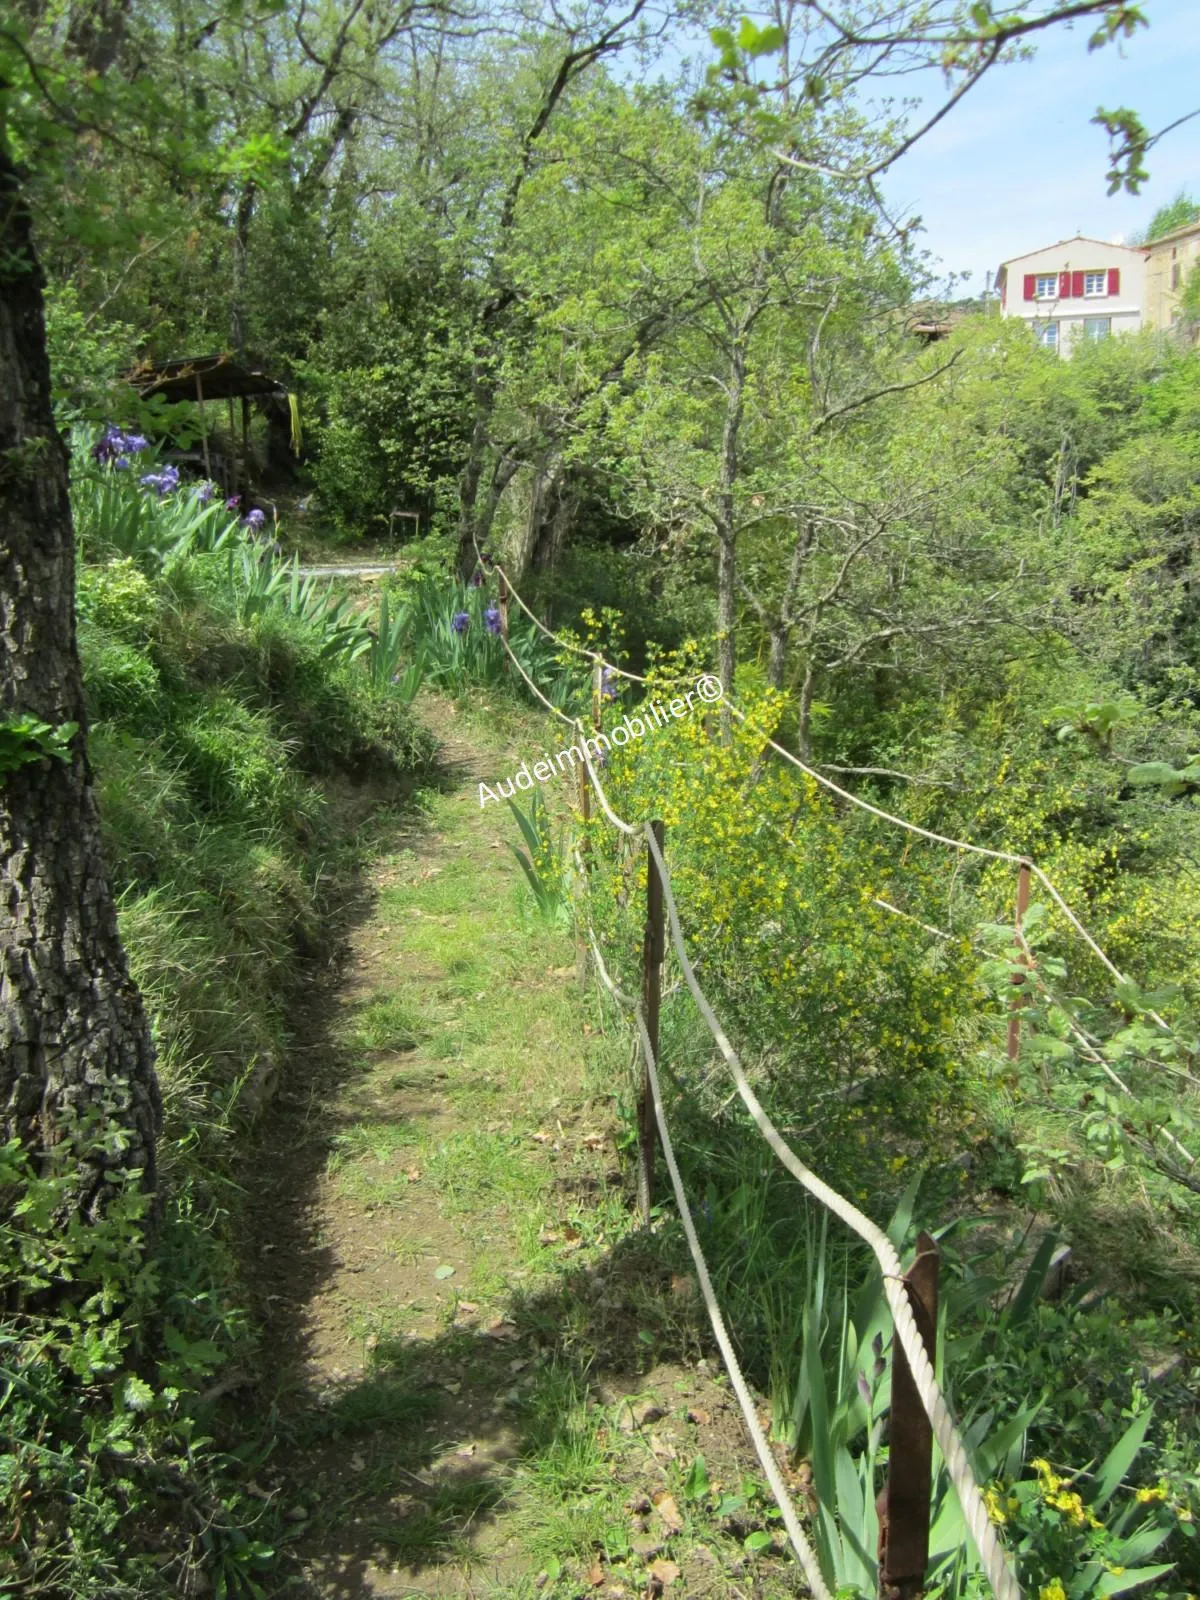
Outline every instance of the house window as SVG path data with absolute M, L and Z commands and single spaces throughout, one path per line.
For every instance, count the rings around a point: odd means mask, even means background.
M 1050 321 L 1048 322 L 1034 322 L 1032 325 L 1035 337 L 1038 343 L 1049 348 L 1056 349 L 1058 345 L 1058 322 Z
M 1171 264 L 1170 283 L 1171 290 L 1176 290 L 1180 287 L 1181 279 L 1181 265 L 1177 260 Z
M 1084 296 L 1089 297 L 1095 297 L 1107 295 L 1107 273 L 1103 270 L 1084 273 Z
M 1037 275 L 1036 280 L 1036 299 L 1056 299 L 1058 295 L 1059 280 L 1058 273 L 1044 275 Z
M 1111 317 L 1088 317 L 1083 320 L 1083 331 L 1086 338 L 1096 340 L 1108 337 L 1111 332 Z

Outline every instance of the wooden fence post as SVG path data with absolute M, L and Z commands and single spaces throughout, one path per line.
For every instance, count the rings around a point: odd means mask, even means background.
M 502 571 L 498 578 L 498 607 L 500 615 L 500 632 L 503 639 L 507 642 L 509 634 L 508 603 L 509 591 L 506 579 Z
M 585 828 L 581 851 L 581 855 L 586 867 L 591 868 L 591 844 L 586 829 L 590 816 L 590 780 L 585 761 L 580 761 L 576 766 L 579 798 L 579 807 Z M 599 715 L 600 711 L 599 692 L 601 665 L 597 660 L 593 665 L 592 678 L 592 720 L 594 730 L 599 728 Z M 581 738 L 586 738 L 581 720 L 579 727 Z
M 665 952 L 665 928 L 663 886 L 654 858 L 647 845 L 647 910 L 643 950 L 642 1009 L 655 1065 L 659 1063 L 659 1024 L 661 993 L 661 968 Z M 651 1207 L 656 1143 L 656 1122 L 649 1074 L 644 1059 L 638 1107 L 639 1149 L 638 1187 L 639 1207 L 643 1224 L 649 1224 Z M 650 824 L 660 851 L 664 849 L 664 823 L 656 819 Z
M 891 1399 L 889 1426 L 889 1465 L 880 1524 L 879 1557 L 879 1583 L 882 1600 L 915 1600 L 924 1583 L 928 1557 L 932 1464 L 932 1430 L 899 1340 L 893 1337 Z M 936 1342 L 939 1254 L 936 1242 L 924 1231 L 918 1236 L 916 1259 L 903 1280 L 923 1344 L 932 1364 L 936 1359 Z
M 1020 1043 L 1020 1008 L 1022 1004 L 1022 995 L 1018 993 L 1013 995 L 1010 1005 L 1010 1016 L 1008 1025 L 1007 1056 L 1010 1061 L 1015 1061 L 1019 1055 Z M 1030 864 L 1023 860 L 1019 867 L 1015 925 L 1018 934 L 1022 933 L 1024 917 L 1028 907 L 1030 888 Z M 1027 981 L 1021 974 L 1013 974 L 1012 985 L 1021 986 Z M 1022 962 L 1027 964 L 1027 958 L 1022 954 Z

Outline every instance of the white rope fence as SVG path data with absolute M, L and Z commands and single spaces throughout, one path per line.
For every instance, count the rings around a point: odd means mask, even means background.
M 763 743 L 811 779 L 850 804 L 897 828 L 961 852 L 1029 868 L 1080 938 L 1118 984 L 1129 981 L 1094 938 L 1046 872 L 1029 857 L 1008 851 L 995 849 L 930 830 L 862 799 L 767 736 L 762 734 Z M 548 628 L 524 601 L 498 562 L 492 566 L 503 579 L 508 592 L 535 627 L 558 647 L 581 656 L 603 667 L 607 672 L 646 686 L 652 680 L 609 663 L 601 653 L 565 640 Z M 537 697 L 564 721 L 572 721 L 541 695 L 517 661 L 518 669 Z M 743 725 L 749 722 L 746 713 L 731 700 L 721 701 Z M 1146 1014 L 1164 1031 L 1170 1033 L 1170 1027 L 1158 1013 L 1149 1009 Z M 506 639 L 505 647 L 516 662 Z
M 731 1343 L 704 1258 L 674 1152 L 664 1108 L 656 1063 L 640 1004 L 634 1010 L 662 1148 L 682 1224 L 692 1258 L 709 1319 L 748 1432 L 797 1557 L 816 1600 L 832 1600 L 816 1556 L 802 1528 L 793 1503 L 760 1424 L 753 1401 Z
M 1006 1559 L 918 1329 L 905 1289 L 900 1259 L 888 1236 L 856 1207 L 809 1170 L 781 1136 L 752 1091 L 738 1057 L 695 978 L 684 940 L 669 875 L 650 824 L 643 829 L 660 877 L 673 945 L 689 989 L 732 1075 L 739 1094 L 760 1131 L 787 1170 L 830 1211 L 869 1245 L 879 1264 L 896 1335 L 902 1345 L 920 1400 L 929 1420 L 990 1585 L 999 1600 L 1020 1600 L 1020 1589 Z
M 588 924 L 587 935 L 601 983 L 618 1003 L 634 1013 L 659 1135 L 676 1202 L 710 1323 L 748 1432 L 800 1564 L 817 1600 L 832 1600 L 816 1557 L 801 1527 L 793 1503 L 760 1424 L 754 1402 L 732 1346 L 699 1239 L 675 1155 L 663 1101 L 654 1053 L 639 1001 L 622 991 L 610 977 L 592 928 Z
M 879 1227 L 808 1168 L 779 1133 L 754 1094 L 739 1059 L 697 981 L 687 951 L 668 870 L 649 822 L 640 829 L 619 816 L 609 801 L 590 754 L 582 721 L 567 716 L 540 691 L 501 635 L 505 650 L 534 696 L 579 736 L 580 750 L 600 805 L 611 824 L 627 837 L 642 831 L 660 877 L 672 943 L 687 985 L 731 1073 L 737 1091 L 760 1132 L 787 1170 L 823 1205 L 869 1245 L 878 1263 L 895 1329 L 988 1580 L 998 1600 L 1021 1600 L 1020 1590 L 988 1513 L 911 1309 L 897 1250 Z M 590 925 L 587 933 L 598 973 L 611 995 L 635 1012 L 658 1128 L 679 1211 L 713 1328 L 757 1453 L 782 1514 L 791 1542 L 818 1600 L 829 1600 L 828 1592 L 760 1426 L 726 1332 L 697 1237 L 670 1138 L 652 1046 L 639 1003 L 612 982 Z M 1028 869 L 1036 877 L 1078 935 L 1117 983 L 1128 981 L 1084 925 L 1044 870 L 1027 857 L 962 840 L 925 828 L 862 799 L 760 732 L 763 743 L 815 782 L 848 803 L 905 832 L 952 849 Z M 510 595 L 539 630 L 561 648 L 584 657 L 627 680 L 644 684 L 650 680 L 610 664 L 597 652 L 559 638 L 539 620 L 497 566 Z M 1091 1056 L 1126 1095 L 1132 1092 L 1094 1051 Z M 920 921 L 887 901 L 874 897 L 880 907 L 910 921 Z M 751 721 L 740 707 L 726 701 L 732 714 L 745 726 Z M 1154 1011 L 1146 1013 L 1168 1034 L 1170 1026 Z M 1191 1163 L 1195 1159 L 1168 1132 L 1168 1138 Z M 945 939 L 944 931 L 920 922 L 926 932 Z
M 687 985 L 730 1071 L 738 1092 L 757 1127 L 785 1167 L 819 1201 L 870 1246 L 878 1262 L 897 1337 L 903 1348 L 921 1402 L 929 1420 L 989 1582 L 998 1600 L 1021 1600 L 1020 1590 L 1003 1551 L 914 1318 L 904 1284 L 902 1263 L 890 1239 L 880 1228 L 809 1169 L 783 1139 L 752 1091 L 739 1059 L 697 981 L 684 941 L 670 876 L 650 823 L 642 828 L 660 878 L 673 946 Z M 605 983 L 616 996 L 620 993 L 609 977 L 590 927 L 589 939 Z M 643 1050 L 649 1062 L 650 1046 L 639 1007 L 638 1022 L 643 1035 Z M 662 1129 L 665 1113 L 660 1118 L 657 1088 L 655 1110 Z

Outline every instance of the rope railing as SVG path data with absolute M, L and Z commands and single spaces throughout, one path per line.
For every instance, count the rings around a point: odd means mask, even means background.
M 740 1061 L 697 980 L 688 956 L 669 873 L 650 824 L 644 825 L 647 846 L 661 879 L 672 943 L 686 983 L 719 1050 L 731 1072 L 737 1091 L 762 1135 L 788 1171 L 833 1214 L 868 1244 L 879 1264 L 897 1338 L 901 1345 L 988 1579 L 998 1600 L 1020 1600 L 1020 1590 L 1008 1564 L 918 1329 L 903 1282 L 904 1274 L 896 1249 L 885 1233 L 856 1207 L 810 1170 L 787 1144 L 755 1096 Z
M 928 1417 L 986 1575 L 998 1600 L 1020 1600 L 1020 1589 L 1010 1569 L 934 1371 L 906 1292 L 902 1265 L 892 1241 L 867 1216 L 809 1169 L 782 1137 L 754 1094 L 740 1061 L 695 976 L 686 947 L 669 872 L 650 823 L 643 826 L 649 853 L 661 883 L 672 943 L 686 983 L 732 1075 L 738 1093 L 759 1130 L 785 1167 L 814 1197 L 868 1244 L 877 1260 L 894 1326 L 923 1408 Z M 603 985 L 622 1005 L 635 1010 L 654 1101 L 655 1116 L 682 1221 L 687 1203 L 674 1159 L 654 1058 L 640 1005 L 611 980 L 590 923 L 586 933 Z M 720 1313 L 704 1273 L 702 1291 L 716 1334 Z M 692 1251 L 699 1274 L 702 1262 L 697 1241 Z M 690 1249 L 695 1234 L 684 1221 Z M 792 1537 L 807 1574 L 803 1549 Z M 723 1356 L 726 1347 L 718 1334 Z
M 869 1245 L 877 1260 L 895 1331 L 946 1467 L 985 1572 L 997 1600 L 1021 1600 L 1020 1589 L 1007 1562 L 950 1411 L 939 1386 L 905 1288 L 903 1268 L 893 1243 L 881 1229 L 802 1162 L 774 1126 L 753 1092 L 739 1059 L 699 984 L 687 952 L 670 876 L 651 823 L 641 828 L 661 887 L 672 941 L 687 986 L 731 1073 L 738 1093 L 759 1130 L 784 1166 L 812 1195 Z M 654 1057 L 640 1005 L 618 989 L 608 973 L 590 924 L 587 935 L 603 983 L 622 1004 L 635 1006 L 656 1120 L 666 1159 L 669 1141 Z M 626 833 L 638 830 L 615 814 L 589 761 L 589 770 L 605 813 Z M 672 1153 L 668 1164 L 682 1220 L 686 1203 Z M 716 1333 L 720 1311 L 708 1293 L 705 1300 Z M 807 1572 L 802 1546 L 792 1541 Z
M 682 1225 L 712 1329 L 757 1456 L 783 1520 L 790 1541 L 816 1600 L 832 1600 L 815 1553 L 803 1530 L 792 1501 L 758 1419 L 754 1403 L 732 1346 L 699 1241 L 673 1148 L 655 1061 L 641 1006 L 637 1004 L 635 1013 L 646 1072 L 649 1078 L 658 1133 Z
M 1021 1600 L 1020 1590 L 988 1511 L 913 1312 L 899 1255 L 885 1232 L 809 1168 L 784 1139 L 753 1092 L 741 1062 L 697 980 L 686 946 L 673 887 L 660 844 L 649 821 L 639 826 L 621 818 L 610 801 L 591 757 L 582 720 L 568 716 L 542 693 L 512 651 L 504 630 L 502 641 L 510 659 L 537 700 L 576 732 L 592 788 L 609 822 L 626 837 L 644 833 L 648 855 L 663 898 L 671 941 L 685 982 L 731 1074 L 736 1091 L 757 1128 L 783 1166 L 820 1203 L 869 1246 L 877 1262 L 899 1346 L 942 1456 L 984 1571 L 997 1600 Z M 597 972 L 608 992 L 635 1015 L 654 1120 L 709 1317 L 751 1437 L 802 1568 L 819 1600 L 828 1600 L 828 1591 L 760 1427 L 732 1349 L 698 1240 L 675 1157 L 662 1098 L 656 1050 L 657 1010 L 651 1039 L 643 1006 L 612 982 L 590 923 L 586 930 Z M 1017 866 L 1037 878 L 1079 937 L 1118 983 L 1127 981 L 1041 867 L 1027 857 L 932 831 L 862 799 L 760 732 L 763 743 L 811 779 L 850 804 L 903 831 L 949 848 Z M 497 568 L 506 590 L 540 631 L 557 644 L 635 683 L 651 681 L 608 663 L 600 653 L 561 639 L 540 621 L 512 586 L 502 568 Z M 932 935 L 945 939 L 947 934 L 875 896 L 881 908 L 915 922 Z M 1089 1057 L 1105 1067 L 1111 1080 L 1128 1095 L 1129 1088 L 1094 1051 Z M 726 701 L 732 714 L 745 726 L 750 720 L 740 707 Z M 1152 1010 L 1148 1015 L 1168 1033 L 1168 1024 Z M 1188 1161 L 1195 1159 L 1168 1135 Z
M 1118 984 L 1130 981 L 1106 953 L 1042 867 L 1029 856 L 993 848 L 931 830 L 864 800 L 763 733 L 762 743 L 814 781 L 853 806 L 911 834 L 952 849 L 1028 869 L 1042 885 L 1075 932 Z M 609 672 L 645 686 L 653 681 L 612 664 L 599 652 L 566 640 L 547 627 L 524 601 L 499 563 L 493 563 L 493 569 L 502 577 L 508 593 L 544 636 L 563 649 L 581 655 Z M 538 698 L 565 721 L 571 721 L 540 693 L 517 662 L 518 669 Z M 725 697 L 721 702 L 740 723 L 747 724 L 750 720 L 744 710 Z M 1155 1010 L 1145 1012 L 1163 1032 L 1171 1033 L 1170 1027 Z M 517 660 L 504 640 L 512 660 Z
M 832 1600 L 817 1559 L 800 1524 L 795 1507 L 761 1427 L 756 1409 L 731 1341 L 699 1239 L 674 1150 L 663 1099 L 654 1053 L 640 1001 L 620 989 L 609 973 L 590 923 L 586 931 L 598 974 L 605 989 L 623 1007 L 634 1014 L 643 1060 L 650 1084 L 656 1125 L 678 1210 L 708 1317 L 749 1435 L 805 1576 L 816 1600 Z

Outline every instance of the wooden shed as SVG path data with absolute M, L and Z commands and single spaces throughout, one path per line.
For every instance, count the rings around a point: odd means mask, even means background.
M 126 375 L 144 400 L 160 395 L 169 402 L 192 401 L 198 406 L 202 447 L 197 463 L 202 462 L 206 475 L 219 481 L 228 493 L 247 493 L 249 417 L 251 399 L 275 401 L 272 412 L 289 414 L 293 450 L 298 447 L 298 421 L 295 402 L 286 385 L 246 359 L 238 360 L 226 352 L 177 359 L 163 364 L 144 363 Z M 206 407 L 224 401 L 227 407 L 229 437 L 236 459 L 230 459 L 210 448 L 210 431 L 206 418 Z M 238 430 L 235 418 L 235 401 L 240 409 L 240 454 L 236 453 Z

